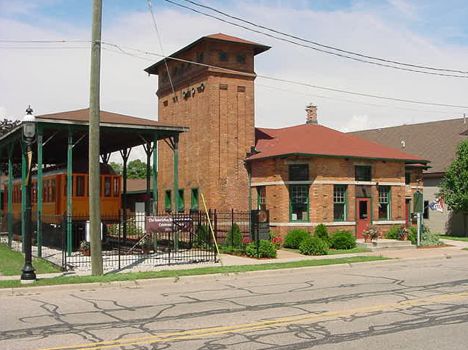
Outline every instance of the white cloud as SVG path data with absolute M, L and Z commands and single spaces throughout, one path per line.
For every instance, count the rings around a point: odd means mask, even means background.
M 348 90 L 410 99 L 458 104 L 466 104 L 466 79 L 443 78 L 397 71 L 341 59 L 291 45 L 193 14 L 170 8 L 156 11 L 157 18 L 166 54 L 171 53 L 204 35 L 222 32 L 270 45 L 272 49 L 256 57 L 256 72 L 260 74 Z M 468 46 L 443 45 L 413 32 L 402 23 L 386 20 L 385 13 L 376 13 L 375 9 L 369 12 L 362 8 L 329 12 L 290 8 L 289 2 L 276 7 L 267 2 L 241 2 L 230 11 L 256 22 L 308 38 L 347 49 L 408 62 L 437 66 L 462 68 L 467 65 Z M 460 116 L 463 111 L 448 108 L 412 105 L 362 98 L 275 82 L 256 78 L 256 121 L 258 126 L 277 127 L 305 122 L 305 104 L 315 102 L 319 109 L 319 121 L 325 125 L 342 130 L 356 130 L 353 126 L 376 127 Z M 0 105 L 8 116 L 22 117 L 26 106 L 30 103 L 38 114 L 86 107 L 88 103 L 89 49 L 48 50 L 0 49 Z M 148 118 L 156 118 L 156 78 L 142 71 L 153 62 L 103 51 L 102 68 L 101 103 L 103 109 Z M 160 52 L 149 14 L 145 12 L 124 13 L 103 27 L 103 40 L 156 52 Z M 0 18 L 0 33 L 1 38 L 30 39 L 90 39 L 89 29 L 50 19 L 29 23 Z M 393 0 L 394 5 L 405 11 L 405 2 Z M 223 7 L 223 2 L 215 2 L 215 7 Z M 411 12 L 411 5 L 406 11 Z

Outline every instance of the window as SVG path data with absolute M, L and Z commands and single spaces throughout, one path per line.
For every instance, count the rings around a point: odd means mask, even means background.
M 165 210 L 167 211 L 171 211 L 172 209 L 172 203 L 171 194 L 171 190 L 166 190 L 165 193 Z
M 309 169 L 308 164 L 291 164 L 293 165 L 289 165 L 289 180 L 292 181 L 308 181 L 309 179 Z
M 408 185 L 411 183 L 411 173 L 409 172 L 405 172 L 405 184 Z
M 371 170 L 372 169 L 371 166 L 367 166 L 360 165 L 356 166 L 355 167 L 355 180 L 358 181 L 371 181 L 372 177 Z
M 105 177 L 104 180 L 104 196 L 106 197 L 110 197 L 111 195 L 111 177 Z
M 430 201 L 426 200 L 425 199 L 424 204 L 423 219 L 429 219 L 429 202 Z
M 177 202 L 177 211 L 181 212 L 184 211 L 184 191 L 183 189 L 179 189 L 178 191 Z
M 236 61 L 241 64 L 245 64 L 246 60 L 246 58 L 245 54 L 237 54 L 236 57 Z
M 258 187 L 257 188 L 257 209 L 264 210 L 266 210 L 266 187 L 264 186 L 260 186 Z
M 390 218 L 390 206 L 391 202 L 390 187 L 388 186 L 379 186 L 378 190 L 379 194 L 379 219 L 385 220 L 389 220 Z
M 228 61 L 228 54 L 226 52 L 222 51 L 220 52 L 219 53 L 219 61 L 223 61 L 224 62 Z
M 289 185 L 290 195 L 290 208 L 291 218 L 290 216 L 291 221 L 308 221 L 309 219 L 308 215 L 309 197 L 309 185 Z
M 193 188 L 191 191 L 191 209 L 194 210 L 198 210 L 199 208 L 199 192 L 197 188 Z
M 85 178 L 83 175 L 80 175 L 76 176 L 76 196 L 79 197 L 83 197 L 85 194 Z
M 347 217 L 347 186 L 345 185 L 334 185 L 333 201 L 334 215 L 334 221 L 345 221 Z
M 113 180 L 113 195 L 114 197 L 118 197 L 120 193 L 120 178 L 118 177 L 114 177 Z
M 49 185 L 49 201 L 53 201 L 52 202 L 56 200 L 56 181 L 55 179 L 51 179 Z

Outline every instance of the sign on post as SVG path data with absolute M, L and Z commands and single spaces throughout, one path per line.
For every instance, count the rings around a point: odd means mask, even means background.
M 169 216 L 146 216 L 146 231 L 149 233 L 170 233 L 174 231 L 190 231 L 193 226 L 193 219 L 189 216 L 176 216 L 176 217 L 168 215 Z

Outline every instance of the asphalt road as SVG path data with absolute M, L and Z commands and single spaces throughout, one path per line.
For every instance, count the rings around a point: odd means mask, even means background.
M 108 287 L 75 286 L 71 288 L 58 286 L 47 290 L 28 290 L 16 295 L 0 294 L 0 349 L 191 349 L 209 350 L 232 349 L 400 349 L 468 349 L 468 257 L 457 257 L 450 259 L 369 263 L 295 270 L 242 274 L 234 276 L 209 276 L 169 280 L 146 281 L 142 283 Z

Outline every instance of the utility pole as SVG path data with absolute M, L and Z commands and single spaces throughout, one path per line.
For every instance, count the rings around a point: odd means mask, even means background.
M 101 232 L 100 197 L 100 161 L 99 157 L 100 153 L 100 67 L 101 43 L 102 0 L 93 0 L 91 56 L 90 90 L 89 123 L 89 189 L 90 239 L 92 275 L 103 275 L 102 251 Z

